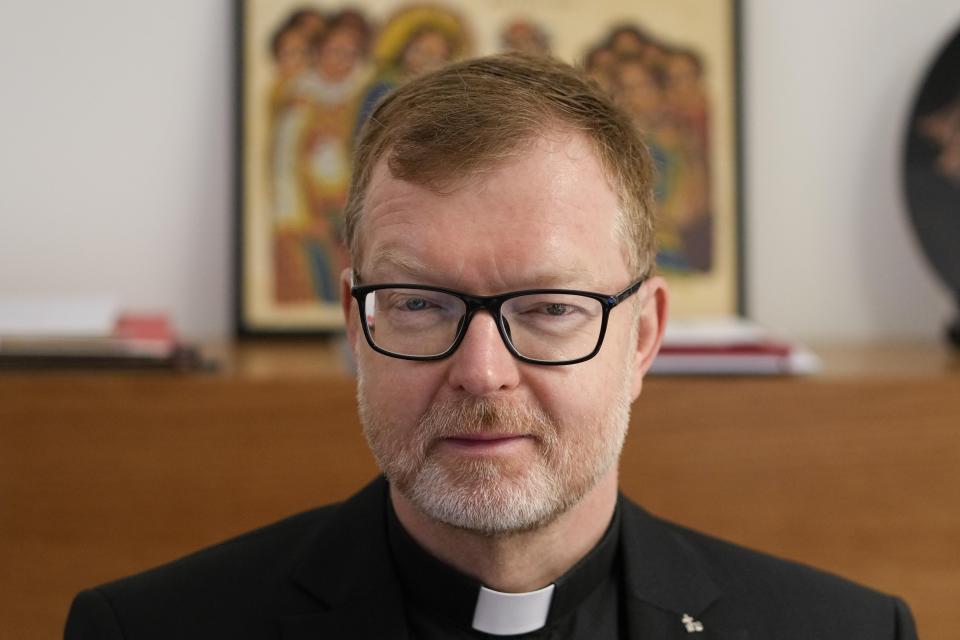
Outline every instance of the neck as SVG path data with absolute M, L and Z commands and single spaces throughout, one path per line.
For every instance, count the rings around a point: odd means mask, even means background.
M 433 520 L 425 515 L 391 485 L 390 494 L 397 517 L 406 530 L 419 544 L 436 557 L 459 571 L 476 579 L 489 588 L 499 591 L 516 593 L 533 591 L 552 583 L 586 555 L 601 539 L 614 512 L 617 494 L 617 471 L 615 465 L 581 501 L 546 525 L 537 529 L 510 535 L 493 537 L 455 528 Z

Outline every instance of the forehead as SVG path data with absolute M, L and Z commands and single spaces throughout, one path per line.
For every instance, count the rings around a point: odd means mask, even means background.
M 368 281 L 404 275 L 423 276 L 438 283 L 468 287 L 472 290 L 511 288 L 515 285 L 537 286 L 536 279 L 562 280 L 570 285 L 598 286 L 611 279 L 609 286 L 619 285 L 629 275 L 618 227 L 618 201 L 588 140 L 583 135 L 567 131 L 551 131 L 522 145 L 519 152 L 487 169 L 464 177 L 442 191 L 395 178 L 382 160 L 375 168 L 368 188 L 360 236 L 360 264 L 356 266 Z

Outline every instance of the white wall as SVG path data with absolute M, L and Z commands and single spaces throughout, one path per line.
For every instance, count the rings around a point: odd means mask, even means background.
M 40 2 L 1 0 L 0 15 L 0 293 L 113 292 L 126 307 L 168 308 L 185 334 L 205 338 L 229 335 L 231 274 L 232 58 L 231 3 L 226 0 Z M 759 319 L 809 339 L 836 340 L 939 336 L 953 301 L 928 268 L 908 226 L 899 189 L 898 164 L 903 125 L 920 73 L 944 37 L 960 22 L 960 6 L 953 0 L 878 2 L 867 0 L 788 2 L 745 1 L 745 11 L 748 244 L 750 312 Z
M 44 2 L 0 0 L 0 251 L 0 294 L 32 292 L 112 292 L 125 307 L 168 309 L 185 334 L 208 337 L 228 334 L 230 322 L 229 310 L 231 226 L 231 30 L 229 2 L 202 0 L 97 0 Z
M 761 321 L 817 340 L 868 340 L 884 338 L 941 337 L 945 321 L 955 313 L 952 298 L 930 269 L 910 228 L 901 191 L 900 158 L 904 129 L 921 76 L 946 37 L 960 26 L 960 4 L 955 0 L 894 1 L 857 0 L 794 2 L 745 1 L 745 98 L 749 313 Z

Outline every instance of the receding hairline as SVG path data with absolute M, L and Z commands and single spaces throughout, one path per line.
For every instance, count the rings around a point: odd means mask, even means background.
M 389 165 L 393 147 L 386 147 L 373 164 L 363 192 L 350 249 L 354 271 L 358 271 L 364 258 L 363 241 L 368 199 L 374 185 L 385 177 L 406 182 L 429 190 L 436 194 L 445 195 L 467 187 L 487 174 L 495 171 L 526 154 L 538 141 L 549 140 L 554 136 L 577 136 L 585 143 L 598 167 L 605 184 L 617 201 L 617 209 L 614 216 L 614 239 L 619 240 L 628 265 L 633 263 L 634 251 L 633 242 L 627 230 L 627 215 L 623 209 L 622 197 L 611 168 L 606 166 L 604 155 L 597 140 L 586 131 L 555 116 L 541 122 L 526 135 L 518 138 L 499 155 L 485 158 L 466 172 L 459 174 L 452 170 L 440 181 L 427 181 L 397 177 Z

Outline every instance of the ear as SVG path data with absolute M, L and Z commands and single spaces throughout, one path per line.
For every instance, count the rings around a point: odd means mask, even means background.
M 359 328 L 358 321 L 359 321 L 358 312 L 354 310 L 356 307 L 356 302 L 351 294 L 352 274 L 352 268 L 346 268 L 341 272 L 340 281 L 341 304 L 344 317 L 344 323 L 347 341 L 354 355 L 356 355 L 356 342 L 358 335 Z
M 639 293 L 641 297 L 639 302 L 642 306 L 636 328 L 637 334 L 637 342 L 633 365 L 632 398 L 635 401 L 641 392 L 643 379 L 653 362 L 660 348 L 665 330 L 668 307 L 668 288 L 665 280 L 659 276 L 653 276 L 644 283 Z

